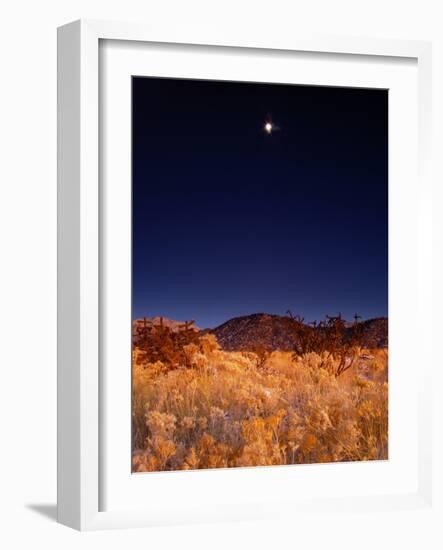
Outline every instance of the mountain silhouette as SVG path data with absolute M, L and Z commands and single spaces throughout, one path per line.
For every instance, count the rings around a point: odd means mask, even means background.
M 295 349 L 300 334 L 306 335 L 313 331 L 321 331 L 325 329 L 320 326 L 315 327 L 300 322 L 288 316 L 282 316 L 264 313 L 258 313 L 234 318 L 209 331 L 215 335 L 222 349 L 229 351 L 249 350 L 255 346 L 260 346 L 270 351 L 276 350 L 291 351 Z M 372 348 L 388 347 L 388 319 L 381 317 L 360 322 L 358 343 L 361 347 Z M 346 321 L 344 331 L 350 335 L 353 324 Z

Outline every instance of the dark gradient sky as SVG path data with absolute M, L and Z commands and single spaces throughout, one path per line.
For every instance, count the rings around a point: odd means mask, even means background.
M 160 315 L 180 320 L 195 319 L 199 327 L 213 327 L 233 317 L 258 312 L 284 314 L 288 308 L 309 321 L 340 312 L 349 319 L 356 311 L 366 318 L 387 315 L 388 91 L 377 90 L 145 78 L 133 78 L 133 318 Z M 270 136 L 262 130 L 268 116 L 279 129 Z

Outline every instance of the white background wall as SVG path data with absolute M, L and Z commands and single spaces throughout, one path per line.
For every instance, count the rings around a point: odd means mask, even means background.
M 0 164 L 0 336 L 0 445 L 0 544 L 5 548 L 95 548 L 100 545 L 116 548 L 142 546 L 152 548 L 295 548 L 441 548 L 443 535 L 435 514 L 443 518 L 441 506 L 434 514 L 405 512 L 367 517 L 361 515 L 294 518 L 291 524 L 276 521 L 108 532 L 80 534 L 54 523 L 56 488 L 56 97 L 56 27 L 79 17 L 143 21 L 153 25 L 157 21 L 170 21 L 171 25 L 202 26 L 241 30 L 253 26 L 270 35 L 302 29 L 320 33 L 424 39 L 434 41 L 435 142 L 437 153 L 442 150 L 443 49 L 443 16 L 440 0 L 271 0 L 156 0 L 77 0 L 41 1 L 17 0 L 1 6 Z M 442 162 L 438 157 L 435 169 L 435 181 L 443 182 Z M 437 246 L 443 250 L 442 224 L 436 220 Z M 438 440 L 438 458 L 442 458 L 441 427 L 436 425 Z M 435 201 L 436 219 L 441 211 L 442 189 Z M 441 254 L 435 280 L 442 279 Z M 435 293 L 436 304 L 442 305 L 442 291 Z M 442 408 L 437 399 L 435 409 L 441 419 Z M 442 325 L 436 324 L 436 337 Z

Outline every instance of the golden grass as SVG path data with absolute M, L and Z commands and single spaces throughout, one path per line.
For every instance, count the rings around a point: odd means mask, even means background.
M 333 373 L 333 358 L 326 359 L 313 352 L 298 358 L 287 352 L 273 352 L 263 365 L 258 366 L 257 355 L 247 352 L 225 352 L 220 349 L 214 336 L 206 335 L 196 344 L 190 344 L 184 349 L 192 367 L 170 370 L 160 362 L 150 364 L 146 353 L 137 348 L 133 349 L 133 472 L 249 466 L 388 459 L 388 409 L 387 350 L 364 350 L 353 368 L 337 378 Z

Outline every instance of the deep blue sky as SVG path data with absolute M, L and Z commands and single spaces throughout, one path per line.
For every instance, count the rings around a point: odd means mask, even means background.
M 133 78 L 133 318 L 160 315 L 180 320 L 194 319 L 200 327 L 213 327 L 231 318 L 257 312 L 284 314 L 288 308 L 308 321 L 340 312 L 348 319 L 357 311 L 365 318 L 387 315 L 387 233 L 388 91 L 377 90 L 147 78 Z M 268 136 L 262 128 L 270 116 L 279 130 Z

